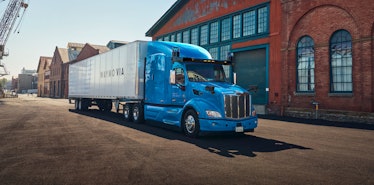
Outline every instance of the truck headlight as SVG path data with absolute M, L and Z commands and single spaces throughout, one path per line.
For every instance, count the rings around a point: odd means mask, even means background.
M 215 118 L 221 118 L 222 117 L 220 113 L 216 111 L 207 110 L 206 113 L 208 116 L 208 117 Z

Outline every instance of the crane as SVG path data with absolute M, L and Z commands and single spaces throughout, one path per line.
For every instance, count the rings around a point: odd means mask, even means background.
M 3 57 L 9 55 L 4 51 L 5 49 L 5 45 L 13 27 L 16 21 L 17 17 L 19 17 L 19 13 L 21 8 L 24 8 L 25 11 L 28 6 L 29 5 L 23 1 L 25 0 L 10 0 L 8 5 L 4 13 L 0 23 L 0 59 L 4 58 Z M 0 72 L 0 76 L 8 75 L 5 67 L 4 64 L 0 63 L 0 68 L 4 68 L 5 74 Z

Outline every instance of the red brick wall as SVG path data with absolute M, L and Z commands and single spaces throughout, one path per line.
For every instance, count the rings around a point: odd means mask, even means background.
M 373 63 L 373 27 L 374 3 L 370 0 L 355 1 L 345 0 L 282 0 L 282 53 L 283 69 L 282 78 L 284 79 L 282 83 L 283 91 L 282 104 L 285 106 L 305 108 L 312 107 L 310 103 L 313 98 L 320 103 L 320 108 L 329 109 L 374 112 L 373 83 L 373 74 L 374 70 Z M 332 34 L 336 31 L 342 29 L 346 30 L 352 35 L 353 67 L 353 92 L 351 96 L 338 96 L 330 93 L 329 41 Z M 296 53 L 295 48 L 298 41 L 303 35 L 308 35 L 313 38 L 315 46 L 315 95 L 302 95 L 296 93 Z

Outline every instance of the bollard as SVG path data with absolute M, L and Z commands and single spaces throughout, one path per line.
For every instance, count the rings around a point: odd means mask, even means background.
M 315 107 L 315 119 L 318 119 L 318 115 L 319 103 L 317 101 L 313 100 L 312 103 Z

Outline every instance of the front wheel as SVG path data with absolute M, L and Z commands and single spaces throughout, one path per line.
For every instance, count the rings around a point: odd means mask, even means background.
M 184 131 L 187 136 L 192 137 L 197 137 L 200 131 L 200 127 L 199 120 L 197 114 L 194 110 L 191 109 L 186 111 L 183 117 L 183 122 L 182 126 Z

